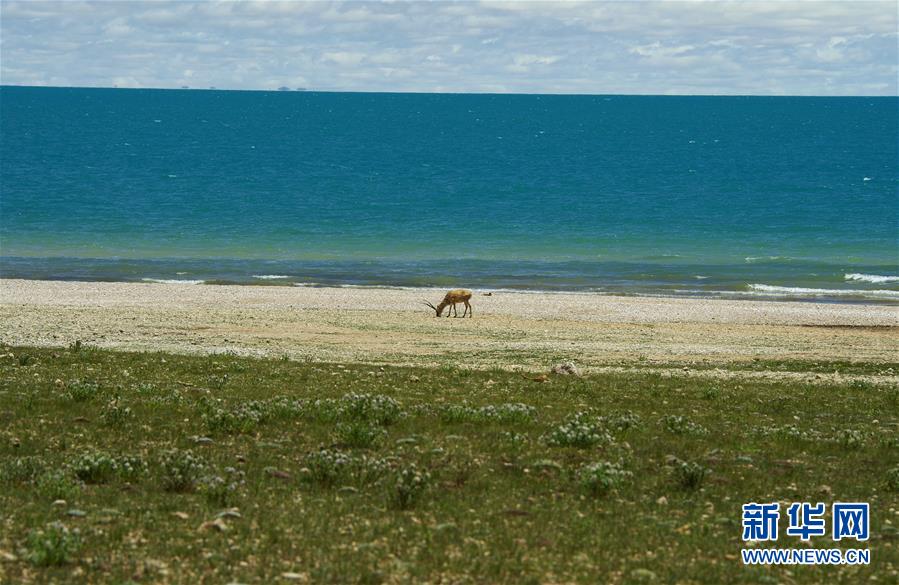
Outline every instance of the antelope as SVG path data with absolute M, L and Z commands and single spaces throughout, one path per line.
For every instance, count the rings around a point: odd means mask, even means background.
M 457 318 L 458 315 L 456 307 L 457 303 L 464 303 L 465 307 L 462 318 L 467 314 L 469 318 L 472 317 L 472 310 L 469 301 L 472 295 L 472 291 L 465 289 L 454 289 L 447 292 L 445 296 L 438 306 L 435 306 L 429 302 L 424 303 L 436 312 L 436 317 L 440 317 L 444 308 L 451 306 L 446 313 L 449 318 L 451 311 Z

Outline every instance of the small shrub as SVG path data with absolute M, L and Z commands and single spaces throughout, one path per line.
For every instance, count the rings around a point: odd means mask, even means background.
M 97 452 L 81 454 L 71 465 L 72 470 L 76 477 L 85 483 L 94 484 L 100 484 L 109 482 L 115 477 L 119 469 L 118 462 L 112 457 L 106 454 Z
M 340 416 L 340 400 L 331 398 L 317 399 L 305 402 L 302 414 L 305 417 L 320 422 L 335 422 Z
M 19 354 L 17 357 L 19 366 L 27 366 L 34 362 L 33 357 L 28 354 Z
M 861 379 L 855 379 L 849 382 L 849 388 L 853 390 L 864 391 L 871 391 L 877 388 L 869 381 Z
M 702 397 L 707 400 L 714 400 L 718 398 L 721 393 L 719 388 L 715 386 L 704 388 L 702 392 Z
M 52 471 L 43 474 L 36 479 L 35 484 L 37 493 L 44 499 L 49 501 L 60 500 L 70 500 L 77 496 L 80 490 L 80 486 L 69 478 L 66 474 L 60 471 Z
M 390 501 L 392 505 L 400 509 L 406 509 L 412 506 L 422 495 L 427 488 L 430 482 L 430 475 L 425 471 L 419 470 L 415 464 L 410 464 L 397 472 L 390 487 Z
M 771 435 L 785 439 L 796 441 L 810 441 L 815 442 L 827 439 L 822 433 L 814 429 L 804 430 L 800 428 L 796 425 L 791 423 L 783 426 L 767 426 L 760 429 L 761 434 L 766 435 Z
M 168 450 L 162 455 L 160 462 L 162 473 L 162 485 L 166 491 L 183 493 L 193 491 L 204 474 L 206 469 L 206 464 L 204 460 L 189 450 L 176 450 Z
M 306 479 L 310 482 L 326 486 L 332 486 L 347 475 L 352 459 L 346 454 L 339 451 L 327 449 L 322 449 L 307 454 L 303 461 Z
M 899 492 L 899 465 L 889 470 L 886 475 L 886 487 L 890 490 L 895 492 Z
M 529 438 L 527 434 L 510 431 L 504 431 L 501 435 L 504 440 L 510 445 L 516 447 L 521 447 L 525 445 L 529 442 Z
M 38 390 L 33 389 L 24 391 L 20 394 L 21 398 L 20 402 L 21 406 L 24 411 L 29 411 L 33 410 L 40 397 Z
M 578 474 L 578 482 L 583 489 L 595 496 L 602 496 L 617 488 L 633 475 L 632 473 L 623 469 L 619 463 L 613 463 L 605 461 L 591 464 L 582 467 Z
M 445 423 L 453 423 L 472 422 L 475 417 L 475 409 L 462 405 L 442 405 L 439 409 L 439 416 L 441 421 Z
M 899 388 L 894 386 L 885 390 L 883 397 L 885 402 L 891 405 L 899 405 Z
M 133 483 L 148 473 L 149 469 L 148 463 L 140 457 L 136 456 L 122 456 L 117 459 L 117 473 L 118 477 L 125 481 Z
M 626 412 L 606 416 L 599 418 L 600 422 L 609 429 L 620 432 L 640 427 L 642 423 L 641 417 L 637 414 L 630 411 L 624 411 Z
M 72 400 L 78 402 L 83 402 L 91 400 L 97 397 L 100 393 L 100 388 L 98 384 L 94 382 L 83 382 L 79 380 L 75 380 L 68 383 L 66 391 L 66 395 Z
M 438 408 L 439 418 L 446 423 L 456 423 L 467 422 L 471 423 L 486 422 L 511 423 L 529 422 L 535 417 L 536 408 L 520 403 L 507 403 L 498 405 L 488 405 L 480 407 L 474 407 L 466 405 L 445 405 Z
M 866 441 L 866 437 L 864 433 L 860 431 L 851 429 L 843 429 L 838 431 L 837 431 L 834 437 L 834 441 L 844 448 L 849 449 L 857 449 L 863 447 Z
M 169 407 L 183 404 L 187 401 L 183 395 L 176 390 L 173 389 L 166 391 L 161 390 L 151 393 L 146 400 L 146 403 L 155 407 Z
M 306 410 L 306 401 L 282 396 L 269 400 L 267 406 L 267 411 L 270 417 L 277 419 L 293 419 L 302 416 Z
M 662 425 L 665 429 L 674 434 L 689 435 L 695 435 L 699 436 L 708 434 L 707 429 L 683 416 L 679 415 L 666 415 L 661 419 Z
M 219 376 L 217 375 L 209 376 L 207 380 L 209 386 L 214 389 L 220 390 L 226 386 L 229 380 L 229 376 L 226 374 Z
M 72 352 L 77 359 L 81 361 L 90 361 L 95 357 L 98 351 L 97 347 L 87 344 L 82 343 L 80 340 L 76 340 L 74 343 L 70 344 L 68 348 L 70 352 Z
M 579 412 L 566 420 L 566 422 L 552 430 L 546 438 L 547 444 L 555 446 L 567 446 L 581 448 L 587 448 L 599 444 L 610 444 L 615 441 L 598 419 L 585 412 Z
M 106 425 L 114 427 L 121 427 L 133 416 L 130 407 L 123 407 L 118 398 L 115 398 L 102 408 L 100 413 L 100 417 Z
M 683 461 L 676 461 L 674 467 L 674 473 L 677 483 L 683 488 L 689 490 L 695 490 L 699 489 L 707 476 L 710 472 L 710 470 L 698 463 Z
M 4 461 L 0 465 L 0 480 L 10 483 L 24 483 L 32 481 L 45 471 L 46 465 L 42 459 L 34 456 L 23 456 Z
M 879 440 L 879 444 L 883 447 L 889 449 L 899 449 L 899 435 L 893 432 L 886 431 L 881 434 Z
M 386 475 L 390 468 L 389 462 L 381 458 L 370 457 L 363 455 L 353 461 L 352 472 L 354 481 L 357 485 L 364 486 L 376 484 Z
M 134 388 L 135 392 L 141 395 L 152 396 L 157 394 L 161 391 L 156 384 L 148 382 L 139 382 Z
M 243 472 L 239 472 L 233 468 L 227 468 L 225 472 L 225 477 L 218 475 L 208 475 L 199 479 L 197 483 L 197 488 L 207 502 L 211 505 L 219 507 L 225 507 L 233 505 L 239 488 L 244 482 L 243 477 Z
M 338 424 L 336 428 L 336 438 L 338 442 L 350 447 L 369 448 L 388 434 L 381 428 L 364 421 L 353 421 L 351 422 Z
M 268 406 L 263 402 L 254 400 L 239 404 L 229 409 L 214 408 L 203 414 L 202 419 L 206 427 L 210 432 L 243 433 L 249 433 L 253 431 L 268 418 Z
M 532 421 L 537 413 L 534 407 L 521 403 L 506 403 L 494 406 L 490 405 L 479 408 L 479 415 L 486 421 L 506 423 L 522 423 Z
M 381 425 L 390 425 L 397 421 L 404 415 L 399 403 L 391 397 L 384 395 L 350 393 L 339 399 L 338 414 L 339 418 L 354 420 L 366 420 Z
M 64 524 L 57 522 L 53 522 L 40 529 L 30 530 L 27 540 L 27 558 L 33 564 L 40 567 L 64 565 L 79 550 L 81 543 L 78 532 L 70 531 Z
M 385 459 L 361 455 L 355 456 L 351 454 L 331 449 L 323 449 L 306 454 L 302 461 L 303 465 L 301 472 L 304 481 L 326 487 L 331 487 L 338 484 L 347 485 L 355 485 L 361 487 L 377 483 L 384 477 L 391 467 L 390 463 Z

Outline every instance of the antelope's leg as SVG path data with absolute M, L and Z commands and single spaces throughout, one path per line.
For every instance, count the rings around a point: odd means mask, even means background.
M 466 309 L 468 313 L 469 318 L 471 318 L 473 313 L 470 303 L 467 301 L 465 301 Z

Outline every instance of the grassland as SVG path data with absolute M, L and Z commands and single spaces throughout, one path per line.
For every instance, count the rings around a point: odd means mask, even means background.
M 899 576 L 899 387 L 855 381 L 838 384 L 742 379 L 681 379 L 647 371 L 574 376 L 541 376 L 504 371 L 312 363 L 282 359 L 115 352 L 74 345 L 69 348 L 0 347 L 0 583 L 408 583 L 896 583 Z M 742 566 L 740 506 L 748 502 L 870 501 L 872 537 L 867 544 L 814 537 L 811 547 L 871 548 L 871 565 L 763 568 Z M 808 371 L 882 371 L 883 364 L 818 362 Z M 800 539 L 782 535 L 778 546 L 801 548 Z

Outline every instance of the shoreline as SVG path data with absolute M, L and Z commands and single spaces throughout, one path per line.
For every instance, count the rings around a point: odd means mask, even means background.
M 835 305 L 865 305 L 885 307 L 899 307 L 899 290 L 885 289 L 814 289 L 798 287 L 786 287 L 750 284 L 750 290 L 705 289 L 645 289 L 635 288 L 630 292 L 626 290 L 591 288 L 580 289 L 556 288 L 521 288 L 474 286 L 465 287 L 477 294 L 488 293 L 495 294 L 598 296 L 621 298 L 640 298 L 682 300 L 747 301 L 786 303 L 801 303 Z M 138 280 L 57 278 L 0 277 L 0 280 L 75 283 L 89 284 L 94 283 L 142 285 L 151 284 L 160 285 L 225 287 L 249 287 L 368 290 L 419 291 L 427 292 L 447 290 L 451 286 L 441 287 L 428 285 L 333 283 L 325 282 L 282 280 L 294 277 L 263 275 L 247 281 L 224 279 L 183 279 L 143 277 Z
M 30 257 L 0 255 L 0 274 L 9 279 L 178 284 L 350 288 L 422 289 L 461 286 L 473 289 L 541 294 L 596 294 L 622 296 L 781 301 L 827 303 L 899 305 L 899 277 L 895 266 L 864 264 L 846 266 L 805 259 L 784 257 L 745 258 L 736 264 L 677 262 L 646 258 L 627 260 L 524 260 L 517 262 L 499 259 L 470 260 L 465 262 L 386 259 L 310 260 L 271 260 L 232 258 L 126 258 Z
M 359 362 L 404 365 L 449 365 L 541 371 L 560 361 L 573 361 L 585 371 L 609 371 L 619 368 L 690 368 L 690 375 L 760 360 L 784 360 L 894 364 L 899 353 L 899 311 L 888 305 L 619 296 L 577 293 L 494 292 L 492 296 L 475 295 L 472 300 L 474 319 L 436 319 L 421 301 L 437 302 L 445 289 L 406 289 L 221 285 L 213 286 L 141 283 L 16 280 L 0 278 L 0 319 L 6 323 L 0 338 L 4 344 L 64 347 L 78 340 L 96 347 L 134 351 L 160 350 L 181 353 L 232 352 L 245 355 L 338 362 Z

